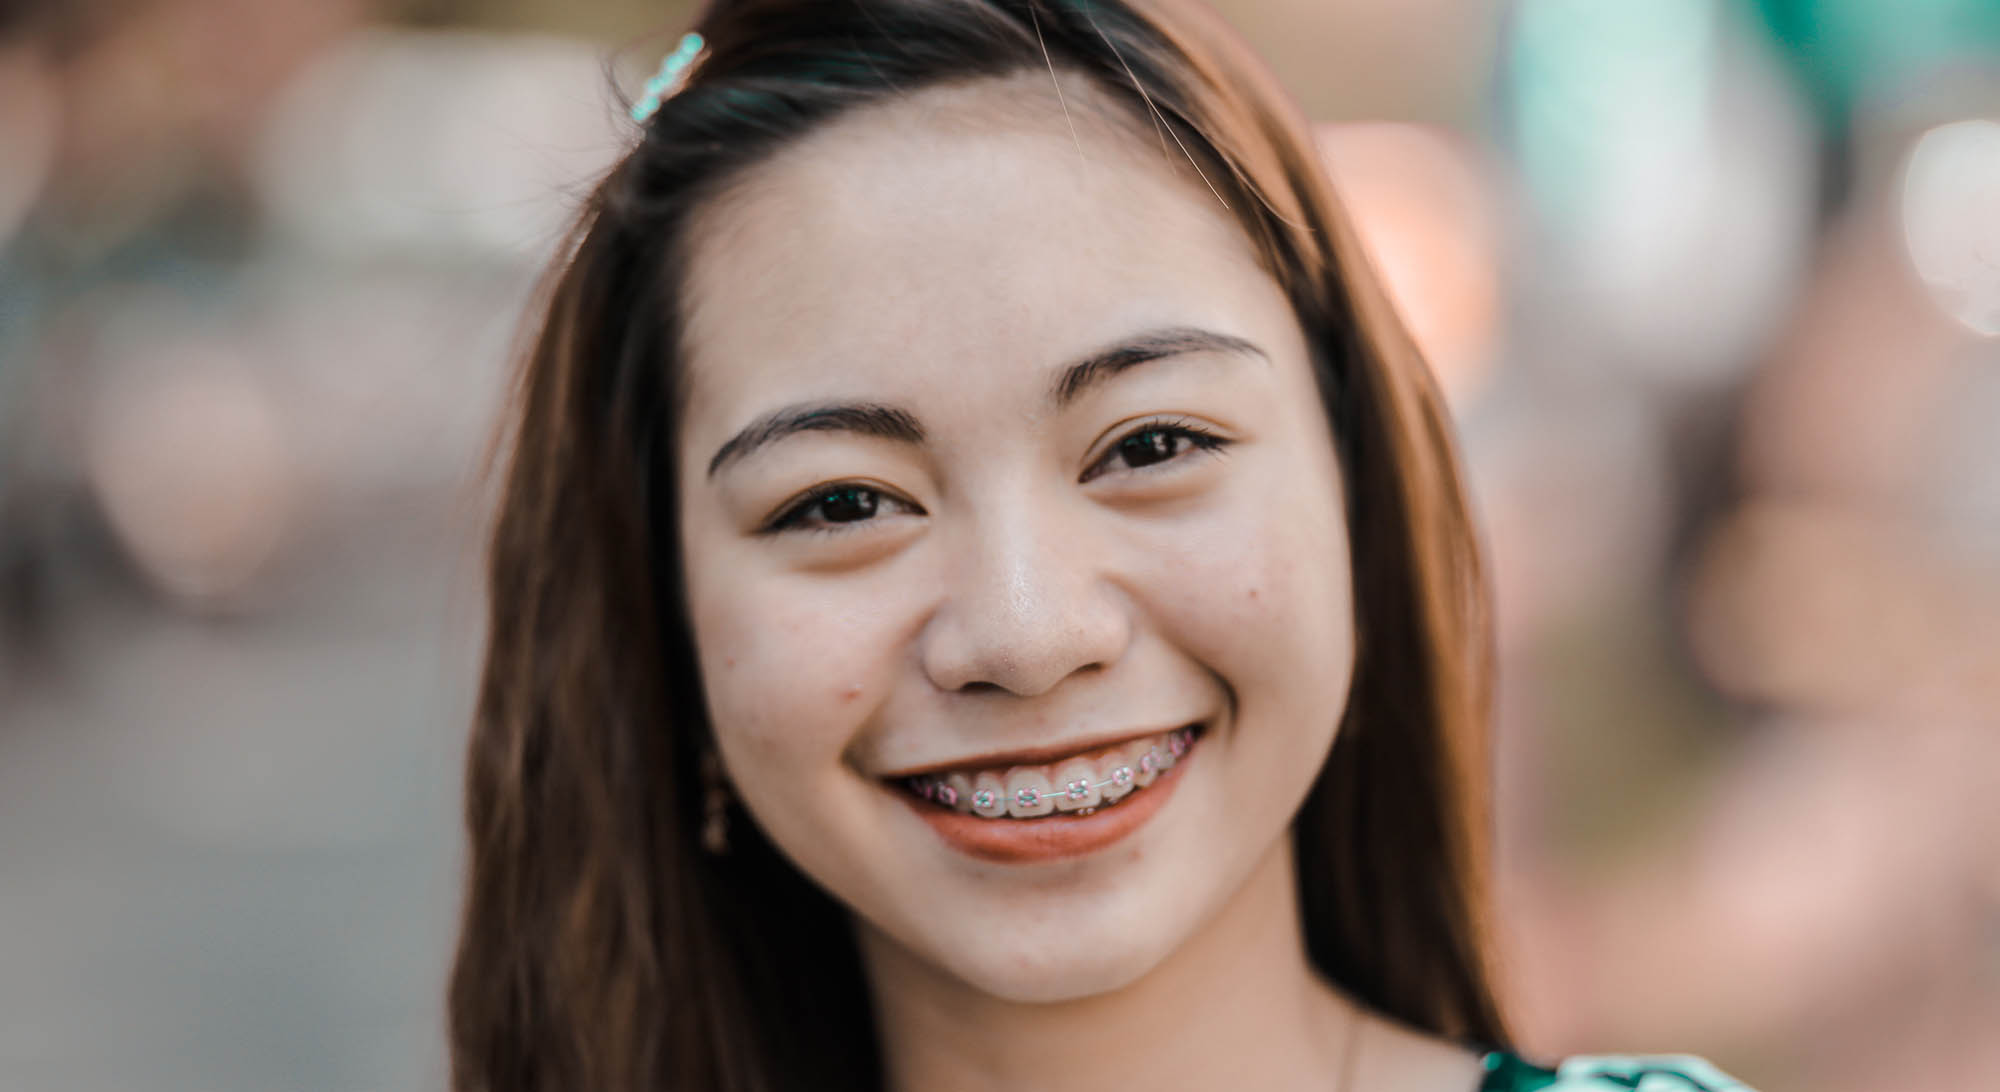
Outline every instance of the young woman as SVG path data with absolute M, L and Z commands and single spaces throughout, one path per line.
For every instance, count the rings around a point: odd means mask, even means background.
M 645 136 L 595 191 L 556 274 L 524 379 L 492 558 L 490 643 L 468 770 L 469 886 L 450 1003 L 455 1088 L 466 1090 L 1254 1088 L 1442 1092 L 1541 1087 L 1558 1078 L 1513 1056 L 1489 982 L 1481 905 L 1488 635 L 1484 590 L 1443 406 L 1356 248 L 1300 119 L 1221 23 L 1195 8 L 1135 0 L 746 0 L 713 4 L 636 108 Z M 1576 1061 L 1562 1079 L 1606 1088 L 1725 1086 L 1693 1063 Z

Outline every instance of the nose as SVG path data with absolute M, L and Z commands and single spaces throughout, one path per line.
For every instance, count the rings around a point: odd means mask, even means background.
M 1088 535 L 1058 520 L 1009 518 L 972 528 L 954 553 L 944 596 L 921 634 L 923 667 L 935 685 L 946 691 L 973 691 L 993 687 L 1026 698 L 1046 693 L 1074 674 L 1107 669 L 1119 659 L 1131 639 L 1130 605 L 1105 570 L 1103 550 L 1091 547 Z

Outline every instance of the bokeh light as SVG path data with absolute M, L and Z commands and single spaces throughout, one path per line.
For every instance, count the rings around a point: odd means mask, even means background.
M 249 592 L 284 540 L 298 503 L 298 483 L 284 423 L 248 368 L 222 345 L 187 344 L 167 349 L 181 358 L 159 362 L 158 374 L 110 387 L 92 413 L 85 432 L 86 466 L 113 529 L 145 573 L 167 594 L 203 608 L 221 608 Z
M 1385 123 L 1323 124 L 1317 134 L 1333 180 L 1370 255 L 1411 332 L 1454 404 L 1470 402 L 1493 363 L 1500 339 L 1501 314 L 1499 222 L 1490 177 L 1469 143 L 1435 127 Z
M 1916 140 L 1904 165 L 1900 210 L 1910 261 L 1942 310 L 1971 331 L 1986 336 L 2000 335 L 2000 121 L 1973 119 L 1944 124 L 1928 130 Z

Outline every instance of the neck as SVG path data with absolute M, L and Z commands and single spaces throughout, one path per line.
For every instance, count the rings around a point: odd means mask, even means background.
M 1020 1003 L 997 999 L 937 970 L 870 928 L 861 929 L 861 949 L 874 990 L 888 1087 L 901 1092 L 935 1088 L 1054 1092 L 1118 1086 L 1340 1091 L 1358 1011 L 1313 972 L 1306 951 L 1298 913 L 1296 875 L 1289 839 L 1281 839 L 1229 904 L 1166 960 L 1131 985 L 1108 993 L 1056 1003 Z

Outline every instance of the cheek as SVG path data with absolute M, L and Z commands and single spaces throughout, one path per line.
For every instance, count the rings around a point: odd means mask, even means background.
M 1229 503 L 1178 535 L 1163 553 L 1158 583 L 1173 639 L 1228 684 L 1246 716 L 1324 721 L 1329 732 L 1344 705 L 1353 662 L 1354 632 L 1348 547 L 1337 483 L 1317 475 L 1254 475 L 1261 486 L 1236 493 Z
M 710 719 L 726 757 L 754 762 L 762 769 L 822 760 L 845 747 L 885 682 L 884 667 L 893 644 L 884 614 L 821 588 L 798 587 L 794 581 L 768 575 L 752 579 L 725 571 L 689 583 L 700 591 L 691 596 L 690 609 Z

